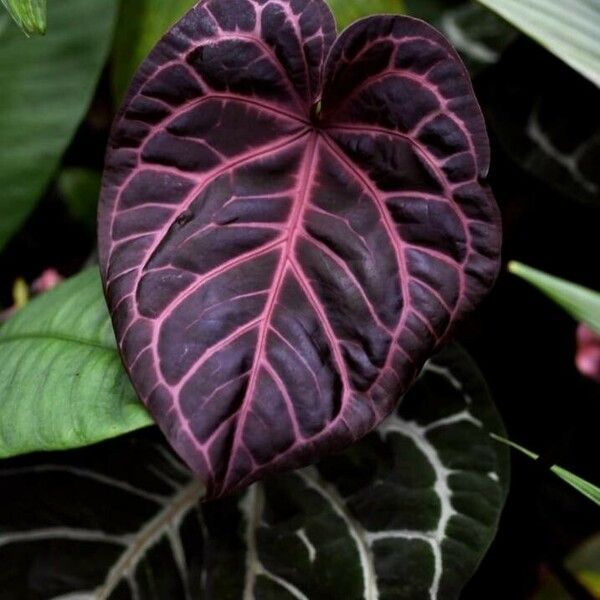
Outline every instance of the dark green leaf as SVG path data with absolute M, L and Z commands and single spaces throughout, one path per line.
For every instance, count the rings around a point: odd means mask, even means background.
M 98 199 L 101 185 L 101 173 L 92 169 L 82 168 L 67 168 L 62 171 L 58 180 L 58 190 L 63 201 L 67 207 L 70 217 L 82 224 L 90 231 L 95 231 Z
M 327 0 L 335 16 L 339 32 L 358 19 L 371 15 L 378 14 L 401 14 L 405 12 L 403 0 Z
M 490 124 L 507 154 L 521 167 L 533 175 L 542 183 L 566 197 L 579 202 L 600 206 L 600 113 L 598 109 L 598 91 L 597 87 L 541 48 L 526 39 L 522 39 L 504 53 L 500 62 L 478 79 L 478 95 L 484 107 Z
M 20 226 L 40 198 L 57 168 L 61 157 L 71 140 L 89 105 L 110 46 L 117 5 L 116 0 L 53 0 L 48 9 L 49 33 L 44 37 L 27 39 L 14 24 L 8 25 L 0 34 L 0 130 L 2 138 L 0 149 L 0 250 Z
M 3 493 L 0 498 L 0 560 L 13 568 L 0 571 L 0 587 L 17 597 L 29 597 L 32 585 L 41 598 L 77 593 L 78 599 L 150 598 L 160 600 L 208 598 L 240 600 L 248 598 L 354 600 L 456 599 L 493 538 L 507 489 L 507 449 L 490 439 L 488 432 L 502 433 L 502 426 L 479 372 L 463 351 L 450 347 L 431 360 L 396 412 L 379 429 L 340 455 L 330 457 L 313 467 L 272 477 L 233 497 L 206 504 L 198 511 L 201 486 L 163 449 L 144 440 L 121 439 L 81 451 L 37 459 L 21 459 L 0 464 Z

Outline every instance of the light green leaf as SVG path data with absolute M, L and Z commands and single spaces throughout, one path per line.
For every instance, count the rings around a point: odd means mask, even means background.
M 123 97 L 135 72 L 144 59 L 157 42 L 180 17 L 195 4 L 197 0 L 127 0 L 121 2 L 116 32 L 112 63 L 112 82 L 115 99 L 118 103 Z
M 0 329 L 0 458 L 33 451 L 64 449 L 86 445 L 148 425 L 152 421 L 134 394 L 118 355 L 96 268 L 91 268 L 30 302 Z
M 557 465 L 551 466 L 551 471 L 560 478 L 596 504 L 600 506 L 600 487 L 596 486 L 588 481 Z
M 586 324 L 597 333 L 600 334 L 600 293 L 551 275 L 513 260 L 508 266 L 509 271 L 525 280 L 537 288 L 553 300 L 578 321 Z
M 598 86 L 600 86 L 600 2 L 596 0 L 478 0 L 483 4 L 496 12 Z
M 53 0 L 48 8 L 49 32 L 45 37 L 26 39 L 14 24 L 10 24 L 0 35 L 0 191 L 0 250 L 23 222 L 40 198 L 57 168 L 63 154 L 88 108 L 110 47 L 117 6 L 116 0 Z
M 2 0 L 2 2 L 14 20 L 27 35 L 34 34 L 44 34 L 46 31 L 46 0 Z
M 402 14 L 404 11 L 404 4 L 403 0 L 327 0 L 335 16 L 339 32 L 344 29 L 356 20 L 368 16 L 376 14 Z
M 586 480 L 578 476 L 564 468 L 554 464 L 549 470 L 579 492 L 595 503 L 600 506 L 600 488 Z M 495 434 L 491 434 L 491 438 L 510 446 L 534 460 L 539 459 L 538 455 L 522 446 Z
M 158 599 L 184 598 L 308 600 L 456 600 L 494 536 L 508 485 L 508 448 L 493 442 L 488 432 L 502 432 L 502 425 L 478 370 L 462 350 L 450 347 L 432 359 L 398 408 L 381 427 L 343 452 L 329 457 L 308 468 L 269 477 L 236 495 L 199 505 L 203 486 L 163 448 L 149 443 L 144 435 L 110 441 L 97 448 L 68 453 L 48 463 L 48 457 L 20 460 L 18 465 L 0 464 L 0 485 L 11 488 L 11 494 L 0 495 L 0 543 L 6 563 L 52 565 L 54 577 L 37 582 L 37 594 L 49 597 L 79 593 L 78 597 L 111 600 L 122 597 L 142 598 L 151 584 Z M 10 598 L 28 589 L 27 568 L 6 579 L 5 588 Z M 16 527 L 11 521 L 32 489 L 45 489 L 44 503 L 26 503 L 27 511 Z M 87 561 L 81 561 L 76 548 L 84 541 Z M 63 557 L 58 565 L 51 554 L 62 547 Z M 107 513 L 106 506 L 119 506 L 117 518 Z M 59 580 L 61 589 L 41 589 L 45 583 L 55 586 Z M 79 502 L 64 502 L 65 496 L 79 498 Z M 154 575 L 160 564 L 160 586 Z

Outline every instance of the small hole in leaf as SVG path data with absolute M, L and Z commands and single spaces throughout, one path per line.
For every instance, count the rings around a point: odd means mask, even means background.
M 187 224 L 193 219 L 193 215 L 192 211 L 188 210 L 182 212 L 177 218 L 174 225 L 178 228 L 182 228 L 183 227 Z

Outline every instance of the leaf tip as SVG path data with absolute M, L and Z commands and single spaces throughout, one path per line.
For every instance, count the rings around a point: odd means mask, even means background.
M 46 0 L 1 0 L 6 9 L 18 26 L 19 26 L 27 38 L 33 35 L 45 35 L 46 31 Z
M 526 268 L 525 265 L 517 261 L 512 260 L 511 262 L 510 260 L 507 266 L 507 269 L 510 273 L 518 276 L 522 274 Z

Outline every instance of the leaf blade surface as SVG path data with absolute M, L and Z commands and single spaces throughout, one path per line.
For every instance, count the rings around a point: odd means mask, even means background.
M 0 557 L 20 568 L 0 573 L 2 590 L 28 592 L 31 580 L 45 597 L 77 593 L 83 598 L 153 597 L 157 600 L 209 596 L 217 598 L 272 597 L 390 600 L 401 598 L 456 599 L 494 535 L 508 483 L 507 448 L 492 441 L 487 432 L 503 435 L 502 425 L 478 370 L 462 350 L 452 347 L 433 357 L 388 422 L 340 455 L 330 456 L 311 468 L 272 477 L 232 497 L 200 505 L 201 484 L 151 436 L 128 437 L 76 452 L 25 458 L 1 464 L 0 477 L 5 492 L 0 500 Z
M 102 275 L 123 359 L 137 391 L 180 454 L 205 480 L 211 498 L 245 485 L 271 471 L 310 463 L 321 453 L 341 447 L 362 436 L 387 416 L 429 355 L 492 284 L 496 274 L 500 241 L 497 208 L 484 181 L 490 156 L 483 121 L 464 67 L 444 37 L 422 22 L 404 17 L 373 17 L 357 22 L 334 43 L 335 25 L 328 7 L 319 1 L 292 3 L 212 0 L 195 6 L 161 41 L 138 72 L 113 130 L 101 198 L 99 242 Z M 375 95 L 385 126 L 375 120 L 364 94 Z
M 33 300 L 0 328 L 0 456 L 4 457 L 34 451 L 67 449 L 104 440 L 150 424 L 151 420 L 137 399 L 122 369 L 104 302 L 96 268 L 91 268 L 49 292 Z
M 117 5 L 116 0 L 99 0 L 95 3 L 84 0 L 74 0 L 70 2 L 51 2 L 48 8 L 48 16 L 51 27 L 46 36 L 27 39 L 12 23 L 0 33 L 0 129 L 2 133 L 2 146 L 0 150 L 0 186 L 3 190 L 0 202 L 0 250 L 21 225 L 40 199 L 88 108 L 109 50 Z

